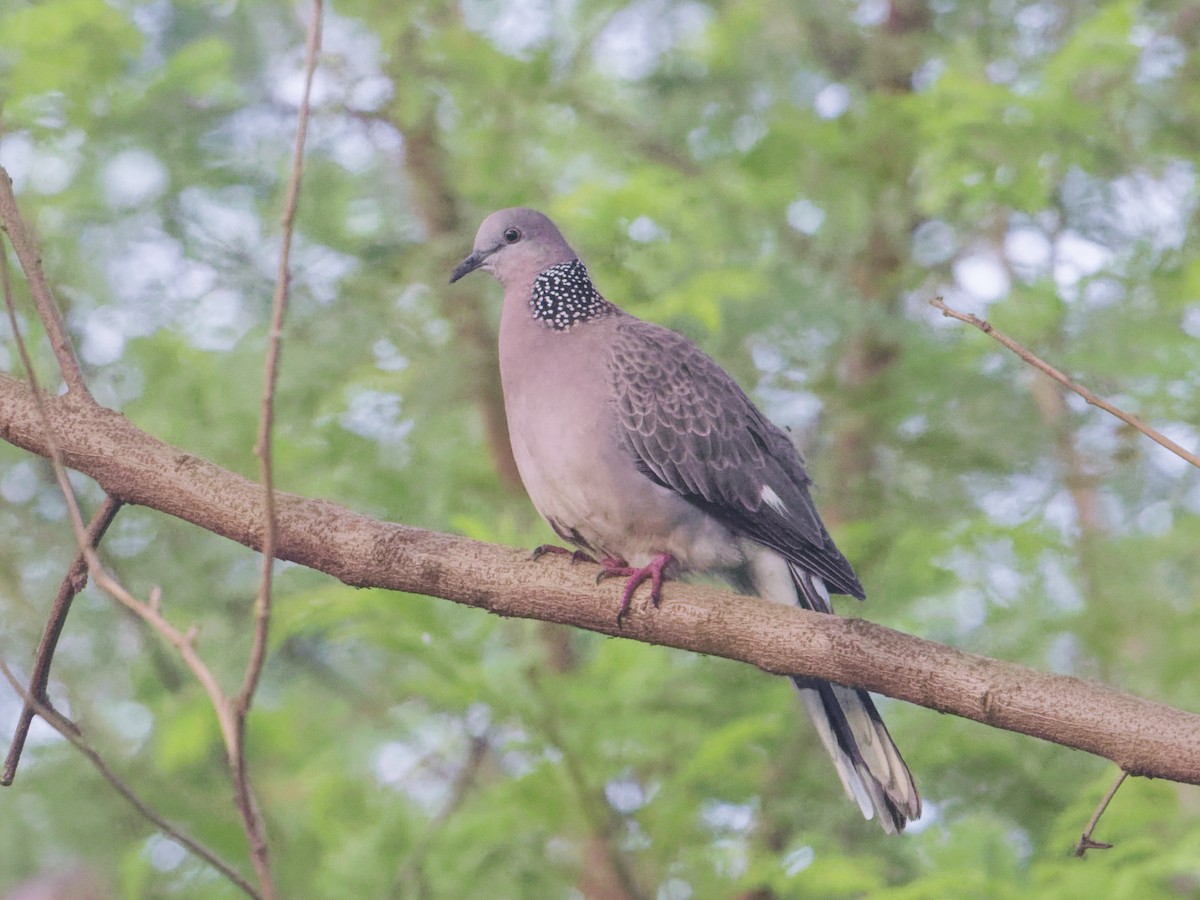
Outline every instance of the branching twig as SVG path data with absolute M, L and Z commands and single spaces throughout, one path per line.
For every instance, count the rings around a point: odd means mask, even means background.
M 31 392 L 45 433 L 49 457 L 73 524 L 80 553 L 95 584 L 132 610 L 157 630 L 178 649 L 185 662 L 205 688 L 215 709 L 230 758 L 235 756 L 233 751 L 236 732 L 229 703 L 216 680 L 196 654 L 192 645 L 194 635 L 180 633 L 159 613 L 157 592 L 148 605 L 138 600 L 104 569 L 89 540 L 74 490 L 67 476 L 67 471 L 55 434 L 45 396 L 40 388 L 27 347 L 18 326 L 5 255 L 0 252 L 0 275 L 14 339 L 30 381 Z M 23 233 L 23 226 L 14 206 L 15 226 L 9 228 Z M 0 170 L 0 184 L 6 183 L 7 174 Z M 91 399 L 85 388 L 79 395 Z M 53 305 L 53 297 L 47 292 L 49 303 Z M 69 351 L 69 339 L 63 331 L 63 339 L 68 341 Z
M 187 834 L 154 811 L 134 790 L 109 767 L 101 755 L 82 736 L 77 726 L 52 707 L 44 703 L 24 688 L 4 660 L 0 659 L 0 670 L 14 690 L 23 698 L 25 705 L 42 718 L 90 761 L 104 779 L 141 814 L 165 835 L 210 864 L 249 896 L 257 899 L 261 895 L 236 870 L 203 844 Z
M 97 585 L 102 587 L 163 635 L 177 650 L 206 691 L 216 712 L 233 776 L 237 806 L 241 813 L 263 897 L 270 899 L 275 893 L 268 864 L 265 828 L 248 779 L 245 755 L 245 720 L 262 671 L 266 650 L 276 527 L 270 449 L 273 402 L 288 289 L 290 252 L 310 106 L 310 97 L 321 33 L 322 0 L 315 0 L 307 44 L 305 84 L 283 217 L 284 236 L 272 315 L 263 400 L 263 410 L 256 450 L 261 462 L 263 487 L 263 578 L 255 606 L 255 628 L 245 678 L 235 702 L 228 699 L 193 647 L 194 633 L 180 633 L 159 611 L 157 591 L 148 605 L 136 599 L 102 568 L 93 550 L 54 435 L 52 421 L 17 322 L 7 268 L 7 257 L 0 252 L 0 271 L 13 332 L 31 384 L 54 470 L 72 519 L 81 556 Z M 7 173 L 0 167 L 0 224 L 9 234 L 70 393 L 92 401 L 63 320 L 41 270 L 39 254 L 22 221 Z M 44 685 L 40 690 L 36 676 L 32 687 L 40 703 L 44 698 Z M 50 626 L 51 650 L 57 632 Z M 49 654 L 43 657 L 48 668 Z
M 62 316 L 42 271 L 40 253 L 21 219 L 10 176 L 0 166 L 0 225 L 7 234 L 23 270 L 35 303 L 68 390 L 83 397 L 91 396 L 84 379 Z M 30 368 L 29 373 L 32 379 L 33 373 Z
M 941 311 L 943 315 L 970 324 L 991 337 L 1010 350 L 1027 363 L 1061 384 L 1081 397 L 1088 403 L 1106 411 L 1142 433 L 1160 445 L 1200 469 L 1200 457 L 1188 451 L 1139 419 L 1106 401 L 1070 379 L 1060 371 L 1042 360 L 1022 345 L 996 329 L 987 321 L 969 313 L 964 313 L 946 305 L 941 297 L 935 297 L 929 303 Z
M 311 104 L 311 94 L 321 36 L 322 0 L 314 0 L 306 47 L 305 79 L 299 111 L 290 176 L 281 220 L 282 236 L 278 273 L 273 300 L 259 426 L 254 452 L 259 459 L 262 488 L 262 574 L 254 608 L 254 630 L 249 658 L 242 685 L 233 707 L 235 738 L 231 759 L 237 804 L 242 816 L 256 870 L 265 897 L 274 897 L 265 827 L 249 782 L 245 749 L 246 721 L 265 661 L 269 628 L 276 533 L 274 486 L 271 450 L 275 391 L 282 345 L 282 326 L 286 314 L 290 279 L 290 259 Z
M 195 652 L 193 645 L 194 634 L 180 632 L 160 614 L 157 590 L 148 605 L 139 601 L 102 567 L 89 539 L 74 491 L 69 481 L 44 395 L 40 389 L 23 337 L 19 331 L 4 256 L 0 253 L 0 273 L 14 338 L 29 377 L 31 390 L 46 437 L 47 446 L 54 471 L 75 528 L 80 554 L 86 561 L 88 571 L 96 584 L 130 609 L 164 636 L 180 653 L 185 662 L 207 692 L 217 715 L 229 758 L 235 758 L 236 732 L 231 707 L 215 678 Z
M 18 326 L 5 253 L 0 253 L 0 278 L 15 342 L 29 378 L 30 392 L 45 439 L 47 455 L 50 459 L 74 529 L 80 554 L 86 560 L 88 572 L 94 583 L 130 609 L 159 632 L 178 652 L 206 692 L 214 709 L 226 747 L 227 757 L 231 762 L 239 757 L 237 725 L 232 703 L 225 695 L 216 679 L 194 649 L 194 631 L 180 632 L 165 619 L 159 609 L 159 591 L 155 589 L 148 604 L 138 600 L 105 570 L 89 540 L 76 495 L 68 477 L 62 453 L 56 437 L 47 397 L 41 390 L 26 344 Z M 74 359 L 68 335 L 52 323 L 62 321 L 48 288 L 44 292 L 45 306 L 38 306 L 47 329 L 65 343 L 66 351 L 59 356 L 61 366 L 64 358 Z M 14 231 L 26 235 L 15 203 L 6 207 L 3 195 L 6 185 L 11 198 L 11 182 L 0 168 L 0 212 L 11 235 Z M 94 400 L 84 385 L 80 391 L 69 391 L 69 396 L 80 398 L 88 408 L 96 408 Z M 263 885 L 263 897 L 268 900 L 274 896 L 268 879 Z M 28 265 L 23 261 L 27 276 L 32 279 Z M 72 370 L 69 366 L 64 369 L 64 378 Z M 252 853 L 257 868 L 259 857 Z M 37 278 L 42 277 L 38 267 Z
M 322 0 L 314 0 L 313 18 L 308 36 L 305 83 L 300 107 L 291 172 L 281 222 L 283 228 L 279 266 L 272 308 L 268 347 L 264 370 L 264 384 L 255 453 L 260 461 L 260 474 L 263 487 L 263 546 L 264 566 L 255 611 L 256 630 L 250 659 L 238 702 L 239 717 L 243 717 L 252 700 L 264 661 L 270 603 L 275 527 L 273 475 L 271 443 L 274 415 L 274 398 L 281 354 L 283 321 L 286 314 L 290 279 L 290 259 L 303 163 L 304 148 L 310 111 L 310 97 L 321 33 Z
M 1075 848 L 1075 856 L 1083 857 L 1089 849 L 1111 849 L 1112 844 L 1096 841 L 1092 836 L 1100 818 L 1106 810 L 1113 798 L 1128 776 L 1128 772 L 1122 771 L 1112 786 L 1103 798 L 1090 819 Z
M 0 246 L 0 280 L 14 341 L 27 374 L 35 403 L 45 431 L 48 455 L 68 509 L 80 551 L 91 569 L 93 556 L 87 536 L 87 532 L 73 489 L 70 484 L 49 413 L 29 351 L 19 327 L 8 266 L 7 255 Z M 5 192 L 11 198 L 11 179 L 0 166 L 0 222 L 11 237 L 15 232 L 28 239 L 14 201 L 6 208 Z M 48 333 L 53 333 L 53 321 L 61 323 L 61 317 L 47 287 L 44 295 L 49 308 L 38 307 Z M 74 361 L 74 354 L 64 328 L 59 334 L 66 343 L 65 355 Z M 76 392 L 78 396 L 92 400 L 85 386 Z M 40 262 L 34 249 L 37 276 L 41 278 Z M 64 357 L 60 355 L 60 366 Z M 74 371 L 79 372 L 76 364 Z
M 28 694 L 43 707 L 54 709 L 47 696 L 47 687 L 53 656 L 74 597 L 86 584 L 87 560 L 80 552 L 69 568 L 61 584 L 36 653 L 33 669 L 30 676 Z M 26 702 L 21 711 L 0 781 L 0 786 L 8 786 L 12 784 L 36 709 L 33 704 Z M 88 547 L 96 547 L 122 504 L 110 496 L 106 498 L 87 526 Z

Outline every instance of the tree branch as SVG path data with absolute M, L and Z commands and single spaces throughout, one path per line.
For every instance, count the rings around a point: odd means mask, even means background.
M 969 313 L 965 313 L 948 306 L 940 296 L 930 300 L 930 305 L 941 311 L 944 317 L 952 318 L 974 326 L 1010 350 L 1025 362 L 1083 398 L 1087 403 L 1098 407 L 1123 421 L 1163 447 L 1196 467 L 1200 468 L 1200 457 L 1188 451 L 1136 417 L 1115 406 L 1073 381 L 1060 371 L 1038 357 L 1018 342 L 994 328 L 990 322 Z
M 292 162 L 281 219 L 282 237 L 264 367 L 264 379 L 259 426 L 254 451 L 260 464 L 263 539 L 260 584 L 253 609 L 254 631 L 241 688 L 231 704 L 235 731 L 230 760 L 235 791 L 235 801 L 241 815 L 262 894 L 266 900 L 273 900 L 276 894 L 270 863 L 266 827 L 249 778 L 246 754 L 246 729 L 249 712 L 265 664 L 271 609 L 276 533 L 276 517 L 272 454 L 275 394 L 281 357 L 283 324 L 287 310 L 291 277 L 290 263 L 311 105 L 311 95 L 322 31 L 323 1 L 313 0 L 306 46 L 305 76 L 294 141 Z
M 83 738 L 78 727 L 55 709 L 47 705 L 23 687 L 4 661 L 0 658 L 0 672 L 12 688 L 36 714 L 41 717 L 90 761 L 104 779 L 145 818 L 168 837 L 208 863 L 249 896 L 258 900 L 260 894 L 234 868 L 206 846 L 160 815 L 121 778 L 114 771 L 96 749 Z
M 619 587 L 595 585 L 591 568 L 552 558 L 530 564 L 524 551 L 374 520 L 329 502 L 279 492 L 277 557 L 317 569 L 355 587 L 374 587 L 432 595 L 502 615 L 552 621 L 598 632 L 748 662 L 770 673 L 811 676 L 846 684 L 1105 757 L 1129 773 L 1200 785 L 1200 716 L 1122 693 L 1098 683 L 1046 673 L 960 651 L 864 621 L 814 613 L 698 586 L 668 584 L 662 608 L 653 612 L 639 595 L 621 630 L 616 625 Z M 261 549 L 261 486 L 144 433 L 118 413 L 69 395 L 45 399 L 67 465 L 92 477 L 113 497 L 159 510 L 255 549 Z M 49 451 L 30 387 L 0 374 L 0 438 L 41 456 Z
M 75 596 L 86 585 L 88 568 L 86 556 L 81 550 L 75 557 L 63 579 L 52 606 L 48 621 L 37 650 L 27 692 L 34 702 L 26 701 L 22 708 L 0 779 L 0 786 L 8 786 L 12 784 L 34 715 L 37 711 L 36 704 L 52 709 L 47 693 L 47 689 L 53 656 Z M 96 548 L 121 506 L 121 502 L 107 496 L 87 527 L 88 546 Z
M 1085 856 L 1087 851 L 1093 849 L 1111 849 L 1113 844 L 1097 841 L 1092 837 L 1101 817 L 1108 807 L 1117 792 L 1128 777 L 1128 773 L 1123 771 L 1119 775 L 1098 805 L 1076 845 L 1074 852 L 1075 856 L 1081 858 Z
M 7 265 L 7 257 L 0 251 L 0 283 L 15 342 L 30 382 L 27 388 L 47 456 L 51 461 L 76 537 L 77 547 L 95 584 L 155 628 L 179 653 L 210 698 L 224 738 L 234 779 L 237 806 L 245 821 L 252 857 L 266 900 L 275 895 L 266 863 L 265 841 L 262 837 L 261 819 L 245 778 L 245 766 L 237 766 L 241 756 L 242 735 L 233 704 L 225 696 L 215 678 L 194 650 L 194 632 L 175 629 L 161 614 L 158 588 L 153 589 L 149 603 L 143 603 L 126 590 L 101 564 L 85 527 L 75 492 L 67 476 L 67 461 L 55 436 L 56 425 L 50 408 L 51 398 L 41 391 L 28 349 L 19 328 Z M 73 349 L 36 257 L 31 262 L 22 256 L 22 265 L 38 303 L 38 310 L 53 344 L 68 385 L 72 384 L 72 370 L 79 381 L 67 394 L 75 405 L 99 410 L 74 359 Z M 0 221 L 10 233 L 19 233 L 27 251 L 32 248 L 14 201 L 7 173 L 0 167 Z M 118 507 L 123 501 L 109 493 L 107 502 Z M 38 697 L 34 712 L 48 708 Z

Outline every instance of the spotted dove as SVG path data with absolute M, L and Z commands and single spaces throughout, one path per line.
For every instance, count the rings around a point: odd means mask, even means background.
M 505 289 L 499 340 L 500 371 L 514 458 L 533 504 L 559 537 L 602 565 L 601 574 L 628 576 L 617 621 L 626 614 L 636 586 L 649 579 L 652 599 L 658 605 L 663 578 L 690 572 L 716 574 L 767 599 L 831 614 L 830 592 L 865 598 L 860 581 L 827 532 L 813 504 L 802 459 L 786 434 L 769 421 L 723 369 L 684 336 L 626 313 L 599 294 L 582 262 L 547 216 L 516 207 L 489 215 L 478 230 L 472 253 L 452 272 L 451 283 L 478 268 L 493 274 Z M 847 793 L 868 819 L 877 814 L 885 831 L 895 834 L 920 815 L 921 804 L 912 777 L 866 691 L 798 676 L 795 683 Z

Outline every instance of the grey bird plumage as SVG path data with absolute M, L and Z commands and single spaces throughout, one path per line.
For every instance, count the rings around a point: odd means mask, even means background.
M 725 371 L 690 341 L 664 327 L 637 319 L 603 298 L 582 263 L 550 219 L 530 209 L 514 208 L 493 213 L 480 225 L 472 253 L 453 271 L 452 282 L 479 268 L 492 273 L 505 288 L 500 330 L 500 370 L 514 457 L 531 501 L 559 536 L 602 564 L 601 574 L 629 576 L 618 618 L 626 613 L 634 588 L 647 579 L 656 605 L 663 577 L 689 572 L 715 573 L 768 599 L 831 614 L 830 592 L 864 598 L 862 584 L 827 532 L 812 502 L 804 463 L 786 434 L 769 421 Z M 795 678 L 796 686 L 847 792 L 868 819 L 877 814 L 884 829 L 892 834 L 920 815 L 921 802 L 911 776 L 867 692 L 808 678 Z

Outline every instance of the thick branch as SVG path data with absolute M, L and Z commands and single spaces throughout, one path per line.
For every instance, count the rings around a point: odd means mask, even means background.
M 698 586 L 668 585 L 661 610 L 648 610 L 640 594 L 621 631 L 615 625 L 619 587 L 594 585 L 592 568 L 552 558 L 529 564 L 526 552 L 371 519 L 329 502 L 279 493 L 277 556 L 327 573 L 350 585 L 429 594 L 503 615 L 553 621 L 599 632 L 748 662 L 768 672 L 808 675 L 857 686 L 933 709 L 1107 757 L 1127 772 L 1200 785 L 1200 717 L 1072 677 L 1053 675 L 959 651 L 863 621 L 806 612 Z M 255 549 L 261 542 L 261 489 L 256 484 L 140 431 L 122 415 L 68 395 L 47 400 L 66 464 L 92 477 L 114 498 L 151 507 Z M 0 374 L 0 439 L 45 456 L 47 445 L 31 391 L 24 383 Z

